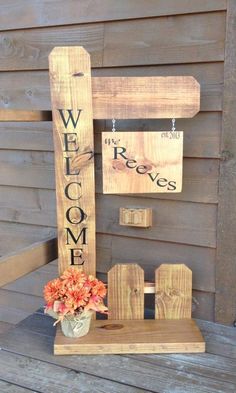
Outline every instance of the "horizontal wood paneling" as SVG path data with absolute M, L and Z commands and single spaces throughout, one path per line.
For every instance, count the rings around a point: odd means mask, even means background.
M 176 126 L 178 130 L 184 130 L 184 157 L 219 158 L 219 144 L 222 118 L 220 112 L 201 112 L 192 119 L 177 119 Z M 8 122 L 6 123 L 0 122 L 0 129 L 1 149 L 18 150 L 54 151 L 52 131 L 52 122 L 21 122 Z M 153 131 L 158 130 L 167 130 L 171 128 L 170 120 L 149 120 L 145 120 L 117 121 L 117 128 L 119 131 L 126 130 L 134 131 L 141 130 Z M 101 130 L 111 130 L 111 121 L 104 122 L 102 121 L 94 121 L 95 135 L 95 153 L 101 153 Z
M 203 14 L 182 15 L 173 17 L 164 17 L 117 22 L 98 23 L 79 25 L 10 31 L 5 31 L 0 34 L 0 48 L 1 52 L 0 63 L 0 70 L 15 70 L 48 69 L 48 56 L 53 47 L 60 46 L 82 45 L 91 55 L 92 67 L 102 67 L 159 64 L 195 63 L 211 61 L 222 61 L 224 57 L 225 12 L 216 12 Z
M 157 0 L 150 0 L 146 1 L 140 0 L 80 0 L 79 3 L 74 0 L 67 0 L 66 3 L 62 0 L 52 1 L 54 0 L 38 0 L 31 2 L 27 0 L 8 0 L 7 3 L 2 0 L 0 2 L 0 22 L 1 30 L 48 26 L 63 25 L 93 22 L 117 20 L 122 20 L 134 18 L 143 18 L 157 16 L 184 14 L 222 10 L 226 9 L 226 0 L 200 0 L 193 2 L 186 0 Z
M 6 222 L 0 221 L 0 256 L 6 255 L 14 251 L 19 250 L 36 242 L 47 238 L 56 233 L 55 229 L 51 228 L 43 227 L 35 225 L 20 224 L 11 222 Z
M 133 65 L 146 64 L 194 63 L 208 61 L 220 61 L 224 59 L 224 41 L 223 39 L 225 31 L 225 12 L 218 12 L 220 13 L 199 14 L 184 16 L 180 16 L 146 20 L 139 20 L 126 22 L 106 23 L 104 37 L 104 51 L 103 66 L 116 66 Z
M 223 64 L 221 61 L 216 63 L 204 63 L 192 64 L 145 66 L 122 67 L 108 68 L 96 68 L 92 70 L 92 75 L 101 77 L 106 76 L 166 76 L 170 75 L 177 76 L 182 75 L 193 76 L 200 83 L 201 89 L 201 111 L 218 111 L 222 109 Z M 51 109 L 48 71 L 29 71 L 25 72 L 21 71 L 17 72 L 10 72 L 0 73 L 0 107 L 4 109 L 47 110 Z
M 19 204 L 15 195 L 19 195 L 19 199 L 23 199 L 21 207 L 23 209 L 25 197 L 28 194 L 24 187 L 42 189 L 41 194 L 46 196 L 48 209 L 55 205 L 54 198 L 54 194 L 48 193 L 46 189 L 53 190 L 55 187 L 55 177 L 52 153 L 48 153 L 44 159 L 43 154 L 38 152 L 38 157 L 34 156 L 36 152 L 24 152 L 28 154 L 22 155 L 23 152 L 14 151 L 15 161 L 8 152 L 14 152 L 5 150 L 0 152 L 0 184 L 3 186 L 15 186 L 20 188 L 13 193 L 9 200 L 14 199 L 14 203 L 10 206 L 7 196 L 8 192 L 13 192 L 10 188 L 2 189 L 2 196 L 0 193 L 0 203 L 7 203 L 7 207 L 14 210 Z M 148 195 L 151 198 L 163 199 L 209 203 L 217 203 L 218 174 L 219 162 L 213 159 L 184 159 L 184 175 L 183 190 L 181 193 L 165 195 L 155 194 Z M 96 157 L 96 193 L 102 193 L 101 156 Z M 38 191 L 36 189 L 34 198 L 37 202 L 37 196 Z M 147 195 L 140 194 L 138 198 L 147 197 Z M 45 226 L 48 221 L 47 217 L 45 217 Z M 33 189 L 28 195 L 34 194 Z M 8 213 L 0 212 L 0 215 Z M 13 213 L 17 217 L 19 213 Z M 4 151 L 5 157 L 1 156 Z M 43 200 L 39 203 L 44 203 Z
M 140 238 L 196 245 L 208 247 L 216 247 L 216 205 L 207 205 L 194 203 L 190 203 L 161 200 L 155 200 L 147 198 L 143 199 L 139 199 L 134 197 L 112 196 L 98 195 L 96 202 L 96 218 L 97 230 L 99 233 L 110 234 Z M 131 206 L 149 207 L 153 209 L 153 226 L 147 230 L 142 228 L 128 227 L 119 225 L 119 207 L 129 207 Z

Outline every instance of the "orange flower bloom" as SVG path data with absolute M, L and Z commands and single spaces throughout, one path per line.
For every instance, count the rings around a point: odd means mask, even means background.
M 70 267 L 59 277 L 47 283 L 44 289 L 44 297 L 47 303 L 45 312 L 52 310 L 58 317 L 58 321 L 63 319 L 66 314 L 70 315 L 82 313 L 85 310 L 93 310 L 98 312 L 107 313 L 107 308 L 102 301 L 106 294 L 106 287 L 102 282 L 90 275 L 89 276 L 74 267 Z

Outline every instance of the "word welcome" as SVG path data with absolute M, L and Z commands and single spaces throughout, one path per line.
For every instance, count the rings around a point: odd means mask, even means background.
M 83 265 L 85 262 L 83 254 L 83 246 L 87 244 L 87 236 L 88 226 L 85 225 L 87 215 L 81 205 L 80 200 L 82 196 L 83 188 L 79 175 L 85 159 L 91 159 L 93 156 L 93 152 L 86 152 L 79 155 L 79 149 L 77 137 L 79 122 L 79 120 L 83 109 L 78 109 L 76 118 L 74 117 L 72 109 L 58 109 L 65 131 L 62 134 L 64 158 L 64 173 L 68 182 L 65 187 L 64 190 L 65 197 L 70 201 L 71 206 L 69 206 L 65 213 L 65 217 L 68 224 L 69 225 L 64 228 L 66 236 L 66 245 L 70 247 L 70 265 Z M 72 131 L 68 129 L 71 127 Z

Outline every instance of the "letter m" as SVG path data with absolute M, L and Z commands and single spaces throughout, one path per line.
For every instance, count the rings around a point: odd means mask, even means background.
M 69 245 L 70 243 L 69 235 L 75 244 L 77 244 L 80 238 L 82 237 L 82 244 L 87 244 L 87 227 L 83 227 L 85 228 L 82 228 L 77 238 L 74 235 L 70 228 L 64 228 L 66 229 L 67 243 L 65 244 Z
M 78 109 L 77 112 L 78 110 L 77 118 L 74 117 L 72 111 L 73 113 L 72 109 L 62 110 L 64 109 L 58 109 L 59 112 L 64 125 L 67 130 L 67 128 L 69 123 L 71 122 L 73 126 L 74 130 L 75 129 L 79 120 L 82 109 Z M 65 110 L 66 111 L 68 115 L 67 118 L 67 120 L 64 114 Z

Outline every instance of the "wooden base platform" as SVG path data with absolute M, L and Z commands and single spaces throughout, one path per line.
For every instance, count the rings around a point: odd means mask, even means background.
M 54 344 L 54 355 L 85 354 L 108 354 L 137 353 L 182 353 L 205 352 L 205 342 L 198 327 L 194 321 L 190 319 L 183 319 L 181 320 L 96 320 L 92 321 L 89 333 L 85 336 L 80 338 L 68 338 L 63 335 L 60 327 L 58 326 Z

